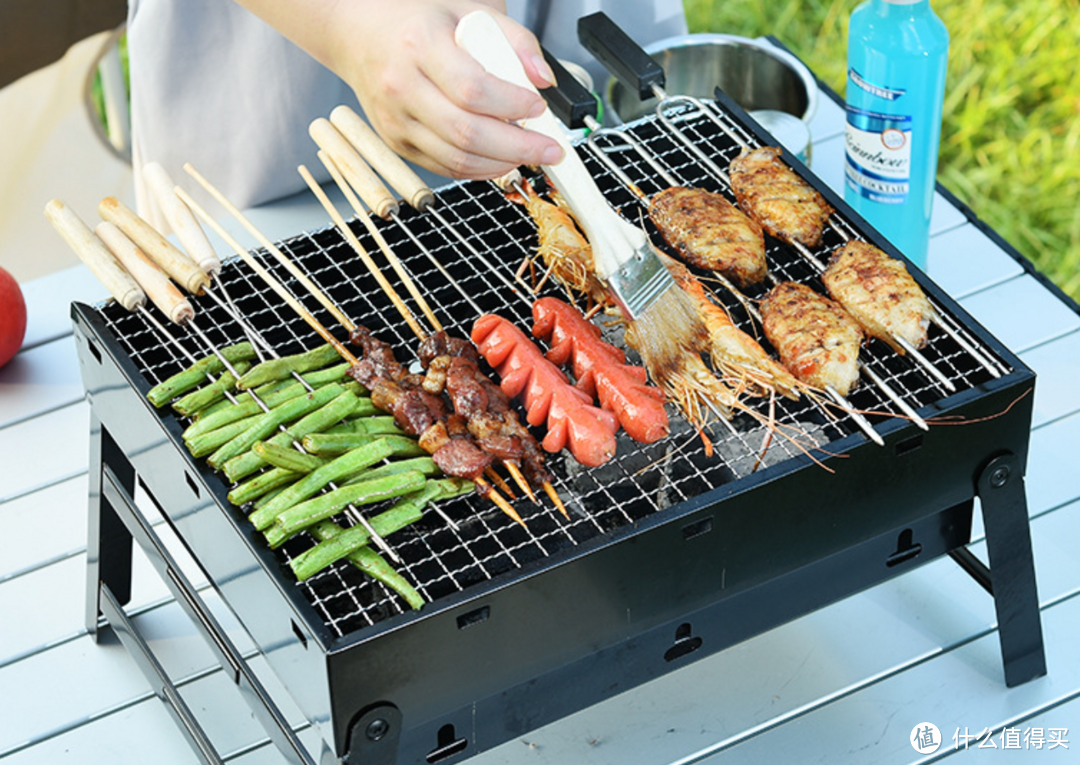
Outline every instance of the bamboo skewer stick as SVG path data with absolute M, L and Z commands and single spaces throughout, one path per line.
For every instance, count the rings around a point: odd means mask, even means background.
M 331 333 L 272 275 L 203 208 L 182 189 L 177 188 L 176 193 L 189 207 L 249 265 L 287 305 L 295 311 L 317 334 L 334 347 L 344 360 L 353 365 L 359 362 L 356 356 Z
M 186 163 L 183 169 L 192 177 L 217 201 L 280 263 L 311 292 L 325 309 L 350 332 L 355 326 L 344 313 L 315 286 L 307 275 L 293 264 L 276 245 L 246 218 L 240 210 L 194 168 L 190 163 Z
M 298 170 L 310 189 L 330 216 L 339 230 L 362 256 L 362 260 L 375 277 L 406 322 L 412 327 L 422 341 L 427 335 L 422 331 L 408 307 L 399 299 L 395 299 L 396 294 L 378 268 L 359 242 L 334 204 L 325 193 L 305 166 L 301 165 Z M 513 492 L 503 479 L 489 467 L 485 472 L 495 485 L 494 487 L 480 479 L 478 485 L 487 490 L 502 511 L 524 526 L 519 514 L 510 507 L 508 503 L 500 504 L 501 496 L 495 491 L 496 487 L 513 498 Z M 503 461 L 504 465 L 520 488 L 536 503 L 536 496 L 520 471 L 511 461 Z M 336 166 L 328 156 L 321 156 L 332 176 L 347 198 L 355 196 Z M 399 274 L 407 286 L 412 285 L 410 291 L 417 289 L 408 274 L 402 270 Z M 438 331 L 442 330 L 441 324 L 432 315 L 433 325 Z M 354 202 L 359 207 L 359 200 Z
M 396 291 L 389 283 L 327 195 L 311 175 L 305 166 L 301 165 L 297 170 L 330 216 L 341 234 L 357 253 L 362 261 L 399 313 L 419 339 L 423 339 L 427 335 Z M 441 326 L 433 317 L 429 317 L 434 327 L 440 330 Z

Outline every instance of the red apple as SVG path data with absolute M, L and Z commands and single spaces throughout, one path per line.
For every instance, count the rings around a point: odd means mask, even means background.
M 27 317 L 25 301 L 18 283 L 10 273 L 0 267 L 0 367 L 2 367 L 16 355 L 20 348 L 25 334 Z

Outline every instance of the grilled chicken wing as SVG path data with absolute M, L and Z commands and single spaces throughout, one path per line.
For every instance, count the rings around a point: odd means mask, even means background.
M 820 193 L 800 177 L 780 159 L 781 149 L 774 147 L 761 147 L 753 150 L 746 149 L 730 163 L 729 172 L 733 190 L 740 207 L 770 235 L 789 243 L 799 243 L 814 248 L 820 240 L 825 223 L 833 210 Z
M 801 381 L 819 388 L 831 386 L 842 395 L 847 396 L 858 378 L 858 355 L 863 333 L 856 321 L 838 304 L 804 285 L 792 282 L 782 282 L 774 287 L 759 306 L 766 336 L 778 352 L 785 366 Z
M 907 271 L 903 263 L 891 257 L 873 245 L 859 241 L 851 241 L 835 252 L 821 279 L 832 298 L 843 305 L 868 334 L 887 343 L 899 354 L 905 353 L 895 338 L 902 338 L 919 350 L 926 345 L 928 326 L 935 313 L 922 290 Z
M 721 272 L 741 287 L 761 282 L 767 274 L 763 233 L 761 227 L 728 201 L 723 195 L 693 188 L 671 187 L 655 195 L 649 203 L 650 217 L 665 239 L 687 263 L 704 269 Z

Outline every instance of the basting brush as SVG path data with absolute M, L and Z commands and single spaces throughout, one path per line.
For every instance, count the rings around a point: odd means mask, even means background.
M 701 346 L 705 332 L 692 302 L 660 261 L 644 231 L 624 219 L 610 207 L 569 141 L 561 124 L 548 108 L 538 117 L 520 121 L 520 126 L 550 136 L 563 147 L 564 157 L 558 164 L 541 166 L 580 223 L 592 247 L 597 276 L 609 287 L 627 323 L 628 340 L 639 353 L 651 371 L 669 368 L 678 357 Z M 534 90 L 517 55 L 494 18 L 483 10 L 463 16 L 456 29 L 456 41 L 489 72 L 514 84 Z

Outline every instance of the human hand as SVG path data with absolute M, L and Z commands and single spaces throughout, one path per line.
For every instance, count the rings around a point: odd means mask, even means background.
M 562 157 L 562 149 L 551 139 L 511 123 L 541 114 L 545 103 L 539 95 L 487 73 L 472 57 L 455 44 L 454 33 L 458 20 L 478 8 L 492 13 L 518 53 L 530 81 L 540 89 L 555 82 L 533 34 L 504 15 L 502 0 L 359 0 L 332 3 L 325 0 L 295 0 L 291 3 L 239 0 L 343 78 L 353 88 L 371 124 L 399 155 L 444 176 L 474 179 L 498 177 L 523 164 L 553 164 Z

